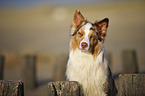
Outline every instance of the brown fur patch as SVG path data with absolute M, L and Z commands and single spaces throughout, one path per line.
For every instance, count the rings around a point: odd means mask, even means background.
M 78 46 L 77 45 L 76 37 L 75 35 L 71 42 L 71 50 L 75 51 L 76 50 Z
M 80 43 L 82 39 L 83 39 L 85 34 L 84 30 L 80 30 L 82 31 L 77 32 L 73 38 L 72 41 L 71 46 L 71 50 L 76 50 L 76 48 L 79 48 Z
M 99 40 L 98 42 L 98 36 L 96 32 L 93 31 L 95 30 L 92 30 L 89 35 L 90 41 L 90 46 L 89 50 L 92 55 L 93 53 L 93 56 L 97 55 L 98 52 L 100 48 L 100 45 L 98 44 Z
M 97 38 L 98 40 L 97 35 L 95 32 L 90 32 L 89 36 L 90 40 L 90 50 L 92 54 L 94 50 L 94 48 L 98 42 Z
M 104 41 L 104 37 L 106 36 L 106 32 L 108 27 L 109 19 L 107 18 L 104 19 L 99 21 L 95 21 L 94 26 L 95 24 L 94 28 L 95 27 L 96 30 L 97 28 L 98 38 L 100 41 Z
M 84 21 L 86 21 L 86 20 L 83 16 L 79 10 L 75 10 L 77 11 L 75 12 L 73 21 L 72 26 L 76 28 Z
M 94 57 L 96 57 L 98 52 L 99 52 L 99 50 L 102 46 L 101 47 L 98 43 L 94 48 L 93 58 Z

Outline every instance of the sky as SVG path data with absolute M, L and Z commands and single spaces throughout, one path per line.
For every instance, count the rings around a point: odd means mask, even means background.
M 42 4 L 48 4 L 49 6 L 58 5 L 73 5 L 76 4 L 74 5 L 78 4 L 80 5 L 81 4 L 88 4 L 97 3 L 95 4 L 104 3 L 117 2 L 132 1 L 134 1 L 132 0 L 0 0 L 0 8 L 7 7 L 19 7 L 26 6 L 27 4 L 27 6 L 31 5 Z M 133 0 L 135 1 L 137 1 L 137 0 Z

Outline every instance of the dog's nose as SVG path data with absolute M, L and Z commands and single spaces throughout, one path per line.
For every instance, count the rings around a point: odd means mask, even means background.
M 81 45 L 81 46 L 84 50 L 88 45 L 86 42 L 82 42 Z

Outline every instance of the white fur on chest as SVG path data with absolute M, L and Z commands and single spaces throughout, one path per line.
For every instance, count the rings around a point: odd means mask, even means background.
M 67 79 L 71 81 L 77 81 L 82 85 L 85 95 L 86 96 L 105 96 L 105 94 L 103 90 L 103 83 L 104 85 L 106 78 L 107 80 L 107 69 L 108 67 L 107 62 L 108 64 L 107 59 L 104 55 L 104 50 L 101 51 L 98 56 L 94 58 L 92 54 L 87 53 L 80 51 L 82 50 L 77 49 L 74 51 L 70 51 L 69 58 L 67 66 L 67 72 L 66 70 Z

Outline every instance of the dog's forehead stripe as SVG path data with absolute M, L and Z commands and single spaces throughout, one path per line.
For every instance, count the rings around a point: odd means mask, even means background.
M 90 29 L 92 26 L 92 24 L 90 23 L 88 23 L 84 26 L 85 36 L 88 36 L 89 32 L 90 34 Z
M 89 50 L 90 43 L 89 38 L 90 29 L 92 26 L 92 24 L 90 23 L 86 23 L 86 26 L 85 24 L 83 28 L 85 33 L 85 34 L 83 39 L 80 44 L 80 49 L 81 47 L 81 43 L 84 42 L 88 44 L 88 47 L 87 45 L 86 50 Z

